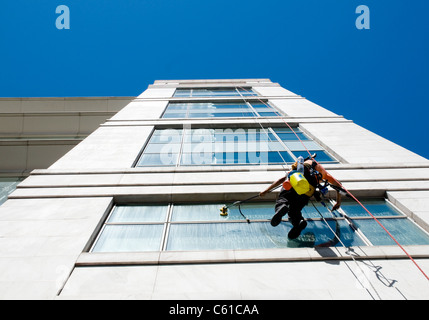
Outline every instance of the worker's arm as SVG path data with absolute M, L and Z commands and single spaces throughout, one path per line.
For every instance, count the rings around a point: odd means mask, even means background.
M 286 177 L 283 177 L 274 182 L 265 190 L 259 193 L 260 197 L 263 197 L 274 188 L 278 187 L 280 185 L 285 181 Z
M 342 187 L 340 183 L 324 169 L 322 165 L 318 164 L 317 164 L 315 168 L 316 170 L 322 174 L 322 179 L 325 180 L 326 180 L 331 184 L 338 187 Z M 341 205 L 341 194 L 338 192 L 340 191 L 336 191 L 336 202 L 332 209 L 332 211 L 337 210 Z

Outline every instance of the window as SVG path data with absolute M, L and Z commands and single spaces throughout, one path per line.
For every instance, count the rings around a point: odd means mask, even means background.
M 93 249 L 94 252 L 119 252 L 142 251 L 157 251 L 161 250 L 161 243 L 168 206 L 153 206 L 145 205 L 143 206 L 116 206 L 113 210 L 102 231 Z
M 7 199 L 9 194 L 10 194 L 15 190 L 17 186 L 22 180 L 22 178 L 0 178 L 0 205 L 4 203 Z
M 169 103 L 166 110 L 161 118 L 207 118 L 230 117 L 276 117 L 280 116 L 280 113 L 267 103 L 257 102 L 206 102 L 202 103 Z
M 249 165 L 293 163 L 301 155 L 308 156 L 306 148 L 312 153 L 317 153 L 317 160 L 322 163 L 338 162 L 319 145 L 297 128 L 294 130 L 306 147 L 300 142 L 295 134 L 288 128 L 271 128 L 263 129 L 239 128 L 237 129 L 159 129 L 155 130 L 137 163 L 136 167 L 149 166 L 178 166 L 201 165 Z
M 118 206 L 114 207 L 93 247 L 92 252 L 174 251 L 254 249 L 335 246 L 342 246 L 337 237 L 348 247 L 353 246 L 392 245 L 392 241 L 372 217 L 363 214 L 362 209 L 357 203 L 345 200 L 339 213 L 332 213 L 319 203 L 315 204 L 320 213 L 310 204 L 304 208 L 303 215 L 308 221 L 307 227 L 297 239 L 289 240 L 286 235 L 292 227 L 286 216 L 282 223 L 274 229 L 269 222 L 274 213 L 274 203 L 246 203 L 241 206 L 242 212 L 252 221 L 249 225 L 241 216 L 237 207 L 230 207 L 228 217 L 219 216 L 219 208 L 224 204 L 187 204 Z M 382 223 L 402 245 L 429 245 L 429 235 L 384 199 L 380 200 L 365 200 L 361 201 Z M 344 214 L 351 218 L 345 220 Z M 325 222 L 320 215 L 326 218 Z
M 251 88 L 200 88 L 198 89 L 176 89 L 174 97 L 215 97 L 236 96 L 258 96 Z

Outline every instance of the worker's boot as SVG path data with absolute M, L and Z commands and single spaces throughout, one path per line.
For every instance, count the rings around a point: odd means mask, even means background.
M 298 224 L 297 224 L 289 231 L 288 236 L 289 239 L 296 239 L 306 227 L 307 226 L 307 222 L 304 220 L 300 220 Z
M 274 227 L 278 226 L 281 223 L 282 219 L 282 218 L 286 213 L 283 214 L 280 210 L 279 212 L 278 212 L 272 217 L 271 221 L 271 225 Z

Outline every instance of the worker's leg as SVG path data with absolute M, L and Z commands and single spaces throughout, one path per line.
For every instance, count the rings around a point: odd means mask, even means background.
M 289 239 L 294 239 L 298 237 L 303 229 L 307 226 L 307 222 L 304 219 L 302 215 L 302 210 L 308 202 L 308 198 L 306 197 L 301 196 L 294 200 L 296 201 L 291 203 L 289 213 L 289 220 L 293 226 L 288 235 Z
M 279 196 L 276 202 L 275 210 L 275 214 L 272 218 L 271 220 L 271 224 L 273 227 L 277 226 L 281 223 L 282 217 L 286 215 L 288 213 L 289 209 L 289 202 L 287 198 L 284 195 L 283 191 L 282 191 Z

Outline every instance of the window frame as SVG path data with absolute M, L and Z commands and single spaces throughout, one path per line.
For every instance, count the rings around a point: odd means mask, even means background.
M 191 87 L 189 88 L 185 87 L 183 88 L 176 88 L 175 93 L 174 91 L 173 97 L 178 98 L 192 98 L 215 97 L 239 97 L 243 96 L 248 97 L 259 96 L 259 94 L 258 93 L 254 91 L 252 87 L 245 87 L 241 88 L 245 91 L 244 94 L 240 92 L 239 88 L 235 87 L 205 87 L 199 88 Z M 236 94 L 234 95 L 215 95 L 217 94 L 200 95 L 194 96 L 193 93 L 194 90 L 211 90 L 226 91 L 231 90 L 231 92 L 236 92 Z M 182 95 L 176 96 L 178 90 L 189 90 L 191 94 L 187 95 Z M 249 93 L 249 90 L 251 94 L 247 94 Z
M 237 166 L 272 165 L 283 165 L 286 163 L 290 164 L 296 161 L 297 157 L 296 153 L 303 151 L 291 149 L 287 146 L 287 142 L 300 142 L 297 140 L 282 140 L 276 130 L 286 130 L 288 128 L 278 128 L 274 125 L 269 127 L 260 129 L 255 127 L 229 128 L 224 127 L 208 128 L 207 127 L 201 128 L 196 127 L 192 128 L 188 128 L 184 127 L 175 129 L 170 127 L 155 127 L 148 138 L 132 167 L 169 167 L 210 166 Z M 182 161 L 184 154 L 194 154 L 191 152 L 184 152 L 184 146 L 190 144 L 192 147 L 192 142 L 184 141 L 187 135 L 189 130 L 209 130 L 213 129 L 224 130 L 234 129 L 236 130 L 243 129 L 246 136 L 245 142 L 249 144 L 248 134 L 246 130 L 253 129 L 259 134 L 264 134 L 268 136 L 267 143 L 276 143 L 281 145 L 284 150 L 272 150 L 263 151 L 259 150 L 253 151 L 245 150 L 246 160 L 250 152 L 260 152 L 267 152 L 267 162 L 259 163 L 244 163 L 240 162 L 234 163 L 219 163 L 183 164 Z M 146 152 L 147 148 L 150 147 L 152 139 L 162 130 L 181 130 L 181 136 L 179 149 L 175 163 L 163 164 L 162 162 L 154 164 L 140 164 L 143 157 L 147 155 L 154 154 L 160 155 L 165 153 L 154 153 Z M 302 137 L 306 137 L 306 140 L 302 139 L 304 144 L 310 143 L 320 147 L 315 149 L 310 149 L 310 152 L 322 152 L 333 161 L 319 161 L 322 163 L 339 163 L 338 159 L 316 141 L 309 135 L 297 126 L 293 130 Z M 269 163 L 268 157 L 270 152 L 279 154 L 282 161 Z M 233 153 L 238 155 L 239 151 L 239 145 L 234 139 L 234 149 Z M 210 142 L 212 145 L 212 157 L 216 152 L 214 142 Z M 287 154 L 291 161 L 286 161 L 281 153 Z M 223 159 L 229 152 L 221 152 Z M 240 134 L 233 133 L 236 137 Z M 227 145 L 223 144 L 224 149 Z M 276 139 L 274 141 L 272 137 Z M 168 144 L 164 144 L 166 147 Z
M 237 118 L 243 119 L 264 118 L 277 118 L 285 116 L 283 112 L 271 104 L 267 101 L 259 100 L 255 100 L 243 97 L 242 99 L 236 100 L 214 100 L 206 101 L 208 100 L 200 101 L 201 100 L 183 101 L 177 100 L 171 102 L 170 100 L 159 118 L 164 119 L 202 119 L 215 119 L 222 118 L 220 119 Z M 190 114 L 196 113 L 198 112 L 191 112 L 191 104 L 207 104 L 207 107 L 218 104 L 245 105 L 248 107 L 241 113 L 250 113 L 254 115 L 241 116 L 233 115 L 233 112 L 227 112 L 229 108 L 225 108 L 225 114 L 231 113 L 231 116 L 223 116 L 215 117 L 217 116 L 205 117 L 190 117 Z M 174 107 L 174 105 L 184 105 L 187 107 L 181 110 L 176 110 L 179 112 L 169 112 L 176 109 L 169 109 L 170 107 Z M 259 104 L 266 106 L 267 111 L 260 111 L 256 110 Z M 184 116 L 178 117 L 169 117 L 168 114 L 177 114 L 184 114 Z M 268 113 L 273 113 L 276 115 L 261 115 L 261 112 Z M 211 113 L 207 110 L 201 109 L 201 113 Z M 212 114 L 220 113 L 222 112 L 212 112 Z
M 165 206 L 166 212 L 165 216 L 159 221 L 127 222 L 108 222 L 118 206 L 150 206 L 155 204 L 149 203 L 121 204 L 114 204 L 107 215 L 94 240 L 89 249 L 89 253 L 103 253 L 103 251 L 93 251 L 107 226 L 112 225 L 162 225 L 162 231 L 160 241 L 159 250 L 143 251 L 137 251 L 138 252 L 172 252 L 176 251 L 180 252 L 191 251 L 195 252 L 202 251 L 231 250 L 269 250 L 273 248 L 251 249 L 253 248 L 241 249 L 188 249 L 174 250 L 168 249 L 170 238 L 170 233 L 172 225 L 199 224 L 207 224 L 239 223 L 248 224 L 244 218 L 222 219 L 211 220 L 209 219 L 194 219 L 189 220 L 183 219 L 175 220 L 173 215 L 175 206 L 186 205 L 198 205 L 202 204 L 209 205 L 222 206 L 220 202 L 213 203 L 209 202 L 200 203 L 196 202 L 188 203 L 176 202 L 178 203 L 170 202 L 162 204 L 158 203 L 157 206 Z M 382 247 L 389 246 L 388 244 L 376 245 L 365 234 L 360 228 L 353 223 L 354 220 L 361 221 L 373 221 L 374 225 L 378 225 L 371 216 L 359 216 L 351 218 L 340 208 L 337 213 L 330 212 L 327 217 L 322 210 L 322 217 L 306 217 L 307 221 L 325 223 L 324 220 L 331 221 L 344 221 L 353 231 L 356 235 L 357 241 L 362 241 L 364 247 Z M 404 219 L 414 227 L 419 229 L 429 239 L 429 233 L 403 213 L 399 208 L 386 198 L 376 198 L 380 201 L 383 201 L 385 205 L 391 206 L 397 214 L 393 215 L 385 215 L 377 216 L 377 219 L 392 219 L 399 221 Z M 263 218 L 251 219 L 251 223 L 268 223 L 269 219 Z M 260 201 L 252 203 L 258 205 L 274 205 L 273 201 Z M 115 251 L 113 252 L 107 251 L 106 253 L 136 252 L 136 251 Z M 281 222 L 288 222 L 289 220 L 286 215 Z M 341 247 L 341 243 L 335 243 L 333 247 Z M 417 246 L 424 246 L 429 244 L 411 244 Z M 329 203 L 331 207 L 335 201 L 332 199 Z M 285 248 L 275 248 L 278 249 L 295 249 L 289 247 Z M 362 202 L 368 201 L 372 198 L 366 198 Z M 316 205 L 322 208 L 321 204 L 316 203 Z M 360 206 L 356 203 L 351 201 L 356 206 Z M 307 205 L 312 208 L 311 204 Z M 351 245 L 353 247 L 358 245 Z

